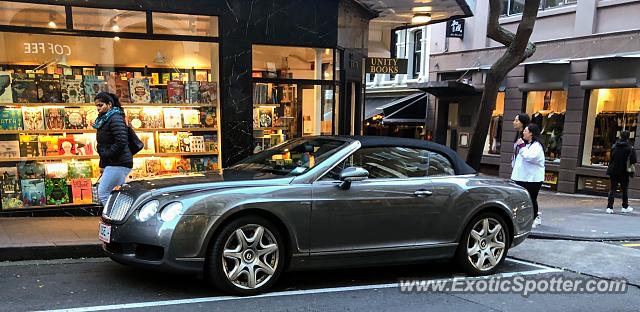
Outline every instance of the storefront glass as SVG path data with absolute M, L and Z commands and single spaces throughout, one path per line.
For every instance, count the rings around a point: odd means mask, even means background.
M 501 149 L 502 131 L 504 123 L 504 106 L 505 92 L 503 91 L 498 93 L 496 100 L 496 104 L 492 113 L 489 129 L 486 140 L 484 150 L 484 154 L 499 155 Z
M 106 38 L 16 33 L 0 33 L 0 88 L 0 171 L 2 175 L 2 210 L 9 209 L 91 204 L 92 200 L 92 185 L 100 176 L 93 123 L 97 115 L 93 100 L 97 92 L 108 91 L 117 95 L 123 104 L 128 122 L 145 144 L 144 149 L 135 157 L 130 179 L 163 175 L 198 173 L 218 170 L 218 68 L 219 60 L 218 43 Z
M 105 31 L 110 32 L 122 32 L 143 33 L 147 33 L 146 24 L 146 13 L 143 11 L 132 11 L 109 9 L 98 9 L 92 8 L 72 7 L 73 21 L 73 28 L 77 30 Z
M 293 79 L 324 80 L 333 80 L 334 63 L 333 59 L 334 55 L 333 49 L 277 46 L 253 45 L 252 59 L 253 69 L 252 74 L 254 78 L 270 78 Z
M 0 25 L 34 27 L 54 29 L 62 29 L 66 28 L 66 21 L 65 6 L 59 6 L 23 3 L 3 1 L 0 1 Z
M 537 124 L 541 130 L 541 140 L 545 148 L 545 157 L 547 161 L 560 162 L 562 142 L 562 138 L 567 99 L 567 91 L 532 91 L 527 93 L 526 106 L 526 111 L 531 117 L 531 122 Z
M 590 166 L 608 166 L 610 159 L 610 154 L 612 146 L 620 136 L 620 131 L 625 130 L 630 131 L 630 141 L 632 145 L 634 144 L 640 106 L 640 88 L 621 88 L 617 89 L 595 89 L 590 91 L 589 108 L 585 132 L 585 140 L 582 164 Z
M 218 37 L 218 18 L 215 16 L 189 15 L 182 14 L 164 13 L 152 12 L 153 28 L 153 33 L 156 34 L 182 35 L 191 36 L 195 36 Z

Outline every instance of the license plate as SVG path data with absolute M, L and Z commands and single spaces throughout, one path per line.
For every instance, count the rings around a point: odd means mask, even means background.
M 104 242 L 106 243 L 110 243 L 111 230 L 111 226 L 106 224 L 100 223 L 99 232 L 99 239 Z

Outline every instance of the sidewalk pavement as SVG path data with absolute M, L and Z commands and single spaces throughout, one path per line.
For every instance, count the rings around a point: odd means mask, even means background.
M 94 257 L 104 256 L 97 236 L 99 217 L 27 217 L 25 218 L 0 218 L 0 261 L 36 260 L 48 259 Z M 542 191 L 539 197 L 539 206 L 542 213 L 542 225 L 532 231 L 530 238 L 597 241 L 614 240 L 640 240 L 640 199 L 631 200 L 631 205 L 638 209 L 630 214 L 620 214 L 620 200 L 616 199 L 615 215 L 605 215 L 606 197 L 554 193 Z

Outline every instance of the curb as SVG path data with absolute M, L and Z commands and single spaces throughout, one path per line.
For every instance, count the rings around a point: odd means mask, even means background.
M 622 236 L 600 237 L 576 236 L 559 234 L 549 233 L 530 233 L 528 238 L 539 239 L 561 240 L 582 241 L 600 242 L 605 241 L 640 241 L 640 236 Z
M 74 258 L 89 258 L 104 257 L 105 255 L 100 244 L 88 244 L 84 245 L 49 246 L 12 247 L 8 247 L 0 248 L 0 261 L 14 261 L 37 260 L 48 260 Z

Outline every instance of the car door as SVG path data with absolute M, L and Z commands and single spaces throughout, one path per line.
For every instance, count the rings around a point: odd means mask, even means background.
M 337 166 L 312 185 L 311 253 L 413 246 L 423 233 L 423 229 L 428 226 L 429 216 L 434 208 L 429 197 L 434 187 L 427 176 L 428 164 L 428 152 L 422 150 L 399 147 L 378 147 L 374 148 L 362 148 L 354 153 L 344 162 Z M 358 166 L 369 170 L 369 178 L 363 181 L 352 182 L 349 189 L 340 189 L 338 178 L 340 170 L 350 166 Z

